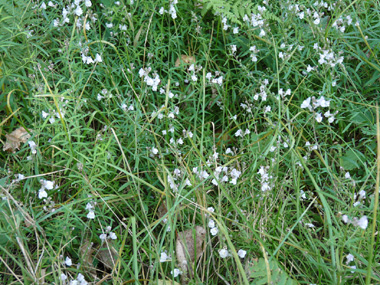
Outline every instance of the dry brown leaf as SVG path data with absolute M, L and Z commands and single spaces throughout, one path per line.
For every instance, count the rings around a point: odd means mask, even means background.
M 119 256 L 119 255 L 115 248 L 112 246 L 111 242 L 108 242 L 108 245 L 104 245 L 103 248 L 100 249 L 97 255 L 97 257 L 104 265 L 105 266 L 110 269 L 113 269 Z
M 175 63 L 175 67 L 179 67 L 180 66 L 182 62 L 186 64 L 195 64 L 196 61 L 195 56 L 180 55 L 182 56 L 178 57 Z
M 3 151 L 13 152 L 20 147 L 20 143 L 26 143 L 27 141 L 30 137 L 29 133 L 22 127 L 19 127 L 11 133 L 6 135 L 6 141 L 4 145 L 3 146 Z
M 93 243 L 86 239 L 83 244 L 80 248 L 80 253 L 83 261 L 86 268 L 86 272 L 88 273 L 95 279 L 97 278 L 96 274 L 96 270 L 93 265 L 94 256 L 94 252 L 95 250 L 93 247 Z
M 166 201 L 163 200 L 159 207 L 158 207 L 157 211 L 157 215 L 159 219 L 160 219 L 166 215 L 168 211 L 167 212 Z
M 187 265 L 189 262 L 193 263 L 203 254 L 204 248 L 204 242 L 206 234 L 206 230 L 200 226 L 195 226 L 195 228 L 184 231 L 179 233 L 177 238 L 176 245 L 176 253 L 177 259 L 183 272 L 187 272 Z M 195 242 L 194 239 L 194 234 L 195 236 Z M 194 247 L 195 244 L 195 249 Z

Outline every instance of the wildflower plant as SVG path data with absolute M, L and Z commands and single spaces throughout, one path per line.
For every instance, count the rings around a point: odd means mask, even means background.
M 309 284 L 334 284 L 342 281 L 350 284 L 379 283 L 378 248 L 375 239 L 378 223 L 378 143 L 377 108 L 380 65 L 378 55 L 377 2 L 349 1 L 258 1 L 233 0 L 176 1 L 136 0 L 117 1 L 73 0 L 68 1 L 16 0 L 0 6 L 7 29 L 0 29 L 3 53 L 0 57 L 1 152 L 0 157 L 0 231 L 0 270 L 3 282 L 82 284 L 97 282 L 129 283 L 144 280 L 150 283 L 175 281 L 182 283 L 248 283 L 271 279 L 274 284 L 280 279 Z

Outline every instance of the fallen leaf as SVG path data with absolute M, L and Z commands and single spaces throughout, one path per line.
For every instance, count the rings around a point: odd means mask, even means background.
M 94 255 L 95 250 L 93 247 L 93 243 L 86 239 L 80 248 L 80 252 L 83 262 L 83 263 L 86 268 L 86 272 L 90 274 L 95 279 L 97 278 L 96 274 L 96 270 L 93 265 Z
M 196 60 L 194 56 L 180 55 L 182 56 L 178 57 L 175 63 L 175 67 L 179 67 L 180 66 L 182 62 L 186 64 L 195 64 Z
M 107 245 L 103 248 L 100 249 L 96 257 L 104 264 L 104 266 L 110 269 L 113 269 L 116 262 L 119 256 L 118 252 L 116 250 L 112 245 L 111 242 L 108 242 L 108 245 Z
M 190 229 L 179 233 L 177 238 L 176 245 L 176 253 L 177 259 L 183 272 L 186 273 L 187 271 L 187 267 L 188 263 L 192 263 L 196 261 L 203 254 L 204 248 L 203 244 L 205 239 L 206 231 L 203 227 L 199 226 L 195 226 L 194 229 Z M 195 241 L 193 240 L 195 235 Z
M 167 212 L 166 201 L 163 200 L 159 207 L 158 207 L 157 211 L 157 215 L 160 220 L 163 216 L 165 216 L 168 211 Z
M 11 133 L 6 135 L 6 141 L 4 145 L 3 146 L 3 151 L 13 152 L 20 147 L 20 143 L 26 143 L 27 141 L 30 137 L 29 133 L 22 127 L 19 127 L 19 128 L 15 130 Z

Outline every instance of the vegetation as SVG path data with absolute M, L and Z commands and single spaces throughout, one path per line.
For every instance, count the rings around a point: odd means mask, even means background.
M 82 0 L 60 1 L 2 0 L 0 4 L 0 143 L 0 281 L 5 284 L 129 284 L 335 284 L 379 284 L 380 278 L 378 226 L 380 129 L 378 111 L 380 76 L 380 7 L 377 1 L 325 1 L 125 0 Z

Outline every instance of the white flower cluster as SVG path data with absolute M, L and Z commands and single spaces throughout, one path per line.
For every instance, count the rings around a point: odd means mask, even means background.
M 134 111 L 134 107 L 132 103 L 130 106 L 127 106 L 124 102 L 122 105 L 121 103 L 121 107 L 120 105 L 121 109 L 123 109 L 125 111 Z
M 223 17 L 221 23 L 222 21 L 223 26 L 223 30 L 229 30 L 227 29 L 231 26 L 227 24 L 227 18 L 225 17 Z
M 347 215 L 343 215 L 342 217 L 342 221 L 347 224 L 351 224 L 355 226 L 355 227 L 359 227 L 365 230 L 367 228 L 368 224 L 368 220 L 367 216 L 364 216 L 359 219 L 356 217 L 355 217 L 352 219 L 350 219 Z
M 257 49 L 255 45 L 249 48 L 251 49 L 249 49 L 251 52 L 250 57 L 251 57 L 253 62 L 257 62 L 258 60 L 257 56 L 256 56 L 257 54 L 260 50 Z
M 101 94 L 99 92 L 97 95 L 97 100 L 100 101 L 106 98 L 111 99 L 113 96 L 111 92 L 110 92 L 106 89 L 102 89 Z
M 223 248 L 224 249 L 220 249 L 219 252 L 220 257 L 224 259 L 225 258 L 232 256 L 232 255 L 227 249 Z M 241 249 L 239 249 L 239 251 L 237 253 L 240 258 L 245 258 L 247 252 L 245 250 Z
M 102 62 L 102 58 L 101 58 L 100 54 L 96 53 L 95 59 L 92 59 L 92 57 L 87 55 L 87 53 L 86 52 L 82 52 L 81 55 L 83 63 L 88 64 L 86 65 L 90 64 L 94 64 Z
M 269 83 L 269 80 L 265 78 L 260 86 L 260 92 L 255 94 L 253 98 L 253 99 L 257 101 L 260 97 L 262 101 L 266 101 L 267 99 L 268 93 L 267 95 L 266 88 Z M 250 113 L 250 110 L 249 111 Z
M 99 237 L 102 241 L 106 241 L 104 240 L 109 239 L 116 240 L 117 238 L 116 234 L 113 232 L 111 232 L 111 226 L 107 226 L 106 228 L 106 232 L 99 235 Z
M 304 161 L 305 160 L 306 161 L 311 154 L 312 151 L 318 149 L 318 145 L 316 144 L 312 146 L 308 140 L 305 144 L 305 146 L 307 150 L 308 151 L 306 155 L 302 157 Z M 296 165 L 297 165 L 301 168 L 303 169 L 303 166 L 301 162 L 300 161 L 296 161 Z M 307 196 L 303 197 L 306 198 L 306 197 Z M 303 191 L 302 192 L 303 194 Z
M 178 2 L 178 0 L 172 0 L 169 7 L 169 11 L 165 10 L 164 7 L 161 7 L 159 11 L 159 12 L 162 16 L 165 13 L 169 13 L 171 15 L 172 19 L 176 19 L 177 18 L 177 14 L 176 11 L 175 6 Z
M 217 85 L 222 86 L 223 82 L 223 77 L 220 73 L 219 71 L 215 71 L 215 75 L 213 76 L 211 72 L 208 72 L 206 75 L 207 80 L 208 78 L 209 83 L 215 84 L 219 84 Z
M 237 137 L 244 137 L 242 136 L 248 135 L 250 134 L 250 130 L 248 129 L 247 129 L 243 132 L 242 128 L 241 130 L 240 128 L 234 135 Z
M 234 55 L 235 55 L 237 50 L 237 46 L 235 45 L 230 45 L 231 54 Z
M 219 232 L 217 225 L 216 227 L 215 222 L 214 220 L 210 218 L 208 222 L 208 226 L 210 229 L 210 234 L 214 236 L 218 233 L 218 230 Z
M 243 20 L 245 22 L 249 25 L 256 27 L 262 28 L 263 27 L 265 23 L 263 18 L 261 14 L 259 14 L 263 12 L 267 9 L 264 7 L 259 5 L 258 8 L 259 12 L 258 14 L 254 14 L 254 13 L 249 17 L 248 15 L 244 15 Z
M 261 178 L 260 176 L 261 188 L 262 192 L 265 192 L 271 190 L 273 186 L 272 184 L 273 176 L 268 174 L 269 166 L 263 167 L 265 166 L 261 166 L 258 172 L 258 174 L 260 174 Z
M 193 64 L 192 63 L 188 69 L 188 72 L 191 72 L 191 80 L 194 82 L 196 82 L 198 79 L 197 75 L 195 74 L 201 71 L 203 67 L 201 66 L 195 65 Z
M 359 200 L 357 201 L 352 205 L 355 207 L 360 206 L 363 201 L 366 197 L 366 192 L 365 190 L 361 190 L 361 191 L 358 192 L 360 193 L 354 193 L 354 200 Z
M 327 2 L 321 1 L 317 1 L 313 3 L 313 6 L 317 8 L 324 8 L 328 10 L 328 11 L 332 11 L 334 10 L 334 6 L 335 6 L 337 2 L 332 2 L 334 3 L 329 5 Z
M 349 265 L 349 263 L 354 261 L 354 257 L 351 253 L 347 255 L 346 258 L 346 265 Z M 354 264 L 353 266 L 349 266 L 350 268 L 355 270 L 357 268 Z M 354 273 L 354 271 L 351 271 L 351 273 Z
M 49 121 L 52 125 L 55 121 L 55 117 L 59 119 L 60 119 L 60 115 L 59 112 L 55 111 L 52 112 L 48 111 L 49 112 L 42 111 L 42 116 L 45 120 L 49 115 L 50 117 L 49 116 Z M 65 115 L 65 111 L 62 109 L 60 109 L 60 112 L 62 116 L 63 119 Z
M 345 31 L 346 27 L 347 24 L 347 26 L 351 25 L 355 25 L 353 23 L 353 21 L 350 15 L 349 15 L 345 17 L 339 17 L 332 25 L 332 27 L 338 30 L 343 33 Z
M 344 59 L 344 57 L 339 55 L 343 52 L 341 50 L 338 55 L 334 53 L 331 49 L 323 49 L 318 46 L 318 43 L 315 43 L 313 48 L 316 50 L 321 52 L 320 54 L 319 52 L 320 59 L 319 57 L 318 63 L 321 65 L 326 64 L 324 65 L 329 65 L 330 67 L 334 67 L 338 64 L 342 64 Z
M 88 203 L 87 204 L 85 209 L 90 211 L 89 212 L 87 215 L 87 218 L 90 219 L 95 219 L 95 214 L 94 210 L 95 208 L 96 202 L 90 202 Z
M 173 171 L 173 175 L 168 175 L 167 179 L 168 179 L 169 186 L 174 192 L 178 192 L 178 191 L 180 184 L 180 183 L 177 184 L 176 182 L 181 179 L 182 181 L 183 179 L 183 174 L 180 169 L 176 169 Z M 186 178 L 183 183 L 183 187 L 192 186 L 192 185 L 189 179 L 187 178 Z
M 146 68 L 141 68 L 139 71 L 139 76 L 142 77 L 148 86 L 151 86 L 153 91 L 157 91 L 158 87 L 158 86 L 160 83 L 159 75 L 155 73 L 152 75 L 154 76 L 153 78 L 149 76 L 151 69 L 150 67 Z
M 83 24 L 83 20 L 82 15 L 84 14 L 84 10 L 92 6 L 92 2 L 89 0 L 74 0 L 74 2 L 67 6 L 62 9 L 62 19 L 56 18 L 53 22 L 54 27 L 61 27 L 65 25 L 66 23 L 70 23 L 70 19 L 69 16 L 78 17 L 77 24 L 76 24 L 78 28 L 81 28 Z M 92 11 L 88 11 L 89 18 L 93 24 L 94 23 L 98 20 L 97 19 L 96 14 L 93 14 Z M 89 30 L 91 29 L 90 24 L 89 22 L 86 22 L 86 29 Z M 55 5 L 51 3 L 51 0 L 47 6 L 54 7 L 55 9 Z M 80 5 L 82 1 L 84 5 Z
M 55 181 L 51 181 L 40 179 L 41 187 L 38 194 L 39 199 L 46 198 L 47 198 L 47 194 L 46 190 L 52 190 L 54 186 Z
M 335 120 L 335 116 L 338 112 L 337 110 L 335 113 L 331 113 L 330 110 L 326 111 L 322 116 L 322 112 L 316 112 L 316 109 L 320 107 L 323 108 L 330 107 L 330 100 L 326 100 L 322 95 L 318 100 L 314 97 L 309 97 L 305 100 L 303 102 L 301 105 L 302 110 L 303 109 L 307 109 L 306 108 L 315 113 L 315 118 L 318 123 L 321 123 L 323 119 L 323 116 L 327 118 L 329 123 L 333 123 Z
M 62 282 L 64 282 L 61 284 L 78 285 L 87 285 L 88 283 L 85 279 L 83 274 L 79 273 L 76 279 L 72 280 L 70 280 L 67 284 L 67 280 L 68 278 L 66 274 L 62 273 L 60 277 Z
M 32 154 L 36 154 L 37 152 L 37 146 L 35 142 L 33 141 L 28 141 L 28 143 L 31 149 Z

